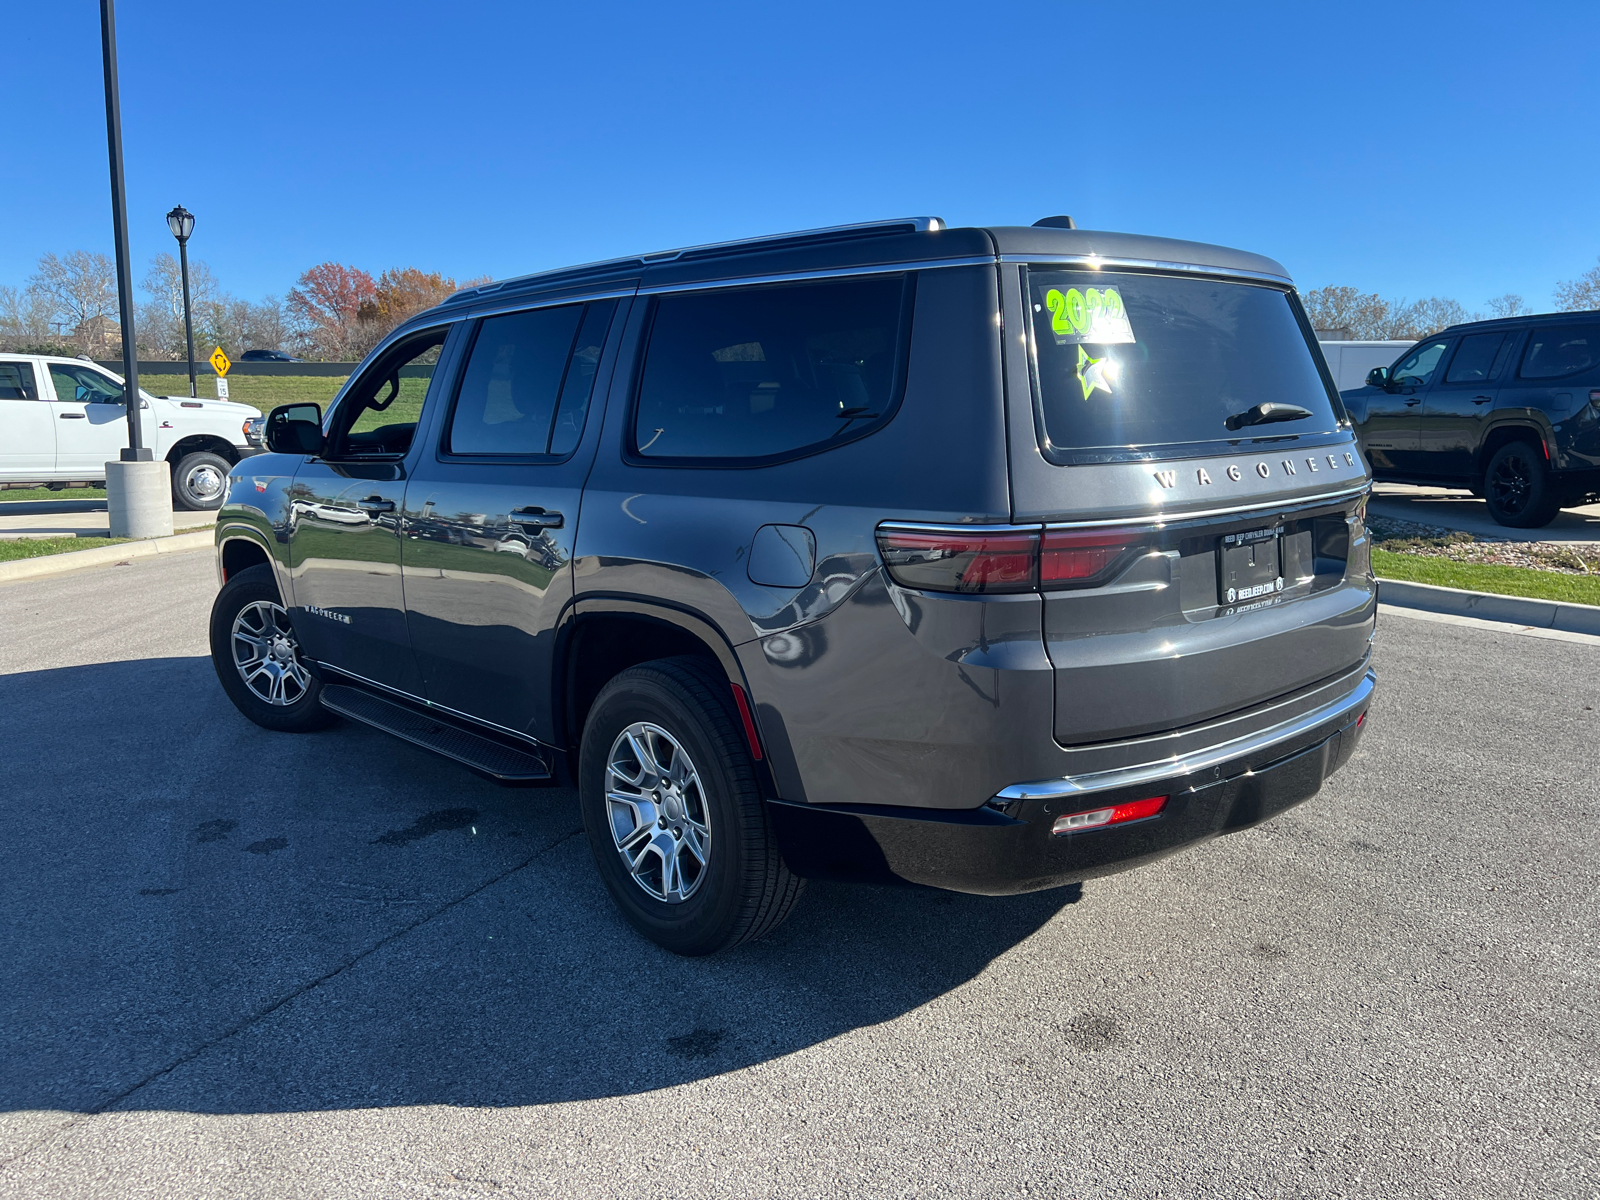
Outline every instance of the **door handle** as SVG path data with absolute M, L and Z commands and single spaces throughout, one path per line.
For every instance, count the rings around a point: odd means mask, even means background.
M 1413 398 L 1411 399 L 1406 399 L 1404 404 L 1408 407 L 1414 407 L 1422 403 L 1421 398 Z
M 1474 397 L 1471 402 L 1475 405 L 1479 405 L 1491 403 L 1494 397 L 1486 396 L 1480 396 L 1478 397 Z
M 82 413 L 61 413 L 59 418 L 65 420 L 78 419 L 86 419 L 86 414 Z
M 372 496 L 357 501 L 357 507 L 362 511 L 369 514 L 389 513 L 395 511 L 395 502 L 376 496 Z
M 563 527 L 564 515 L 560 512 L 548 511 L 536 505 L 513 510 L 509 516 L 509 523 L 541 529 L 550 529 Z

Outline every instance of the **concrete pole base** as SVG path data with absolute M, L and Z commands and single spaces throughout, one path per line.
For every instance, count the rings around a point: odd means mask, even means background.
M 138 462 L 116 461 L 105 463 L 110 537 L 142 539 L 173 535 L 173 505 L 169 464 L 163 460 Z

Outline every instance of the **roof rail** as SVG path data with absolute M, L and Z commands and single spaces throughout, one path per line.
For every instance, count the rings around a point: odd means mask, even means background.
M 613 270 L 635 265 L 642 267 L 689 258 L 709 257 L 741 251 L 747 248 L 769 248 L 779 245 L 914 232 L 936 232 L 947 227 L 939 217 L 918 216 L 842 225 L 693 246 L 674 250 L 627 256 L 514 277 L 458 292 L 442 303 L 459 303 L 509 287 L 555 281 L 564 277 L 580 278 L 609 269 Z

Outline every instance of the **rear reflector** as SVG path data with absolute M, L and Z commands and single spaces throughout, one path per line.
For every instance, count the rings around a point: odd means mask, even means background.
M 1125 803 L 1109 807 L 1057 817 L 1053 824 L 1052 833 L 1059 834 L 1072 832 L 1145 819 L 1156 815 L 1163 810 L 1168 797 L 1155 797 Z

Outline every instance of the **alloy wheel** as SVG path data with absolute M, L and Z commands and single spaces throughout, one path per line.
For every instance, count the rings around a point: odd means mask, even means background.
M 692 897 L 706 877 L 711 843 L 709 808 L 696 768 L 681 743 L 660 726 L 641 722 L 629 725 L 615 738 L 607 760 L 605 785 L 607 812 L 615 846 L 634 882 L 654 899 L 678 904 Z
M 1488 482 L 1489 489 L 1498 508 L 1508 515 L 1516 516 L 1523 512 L 1529 502 L 1533 484 L 1533 467 L 1521 454 L 1510 454 L 1501 458 L 1495 465 Z
M 288 707 L 303 698 L 311 686 L 311 676 L 300 661 L 298 644 L 284 608 L 270 601 L 257 601 L 244 606 L 233 621 L 231 641 L 234 664 L 245 684 L 260 700 L 276 707 Z

